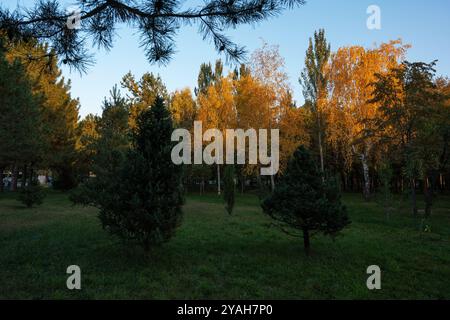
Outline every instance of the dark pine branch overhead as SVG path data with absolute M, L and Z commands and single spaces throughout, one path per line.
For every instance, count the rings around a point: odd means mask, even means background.
M 246 53 L 245 47 L 232 41 L 225 31 L 243 25 L 254 24 L 279 15 L 284 11 L 304 4 L 306 0 L 211 0 L 199 1 L 199 5 L 188 8 L 182 6 L 185 1 L 169 0 L 78 0 L 73 7 L 79 8 L 80 29 L 69 29 L 66 22 L 74 15 L 55 0 L 40 0 L 31 8 L 19 7 L 13 10 L 0 7 L 0 33 L 12 42 L 21 41 L 36 40 L 48 43 L 52 49 L 51 52 L 59 57 L 61 62 L 82 72 L 95 60 L 88 47 L 110 50 L 113 46 L 118 24 L 124 24 L 134 29 L 140 37 L 140 45 L 145 53 L 149 63 L 167 64 L 175 51 L 175 36 L 183 26 L 196 25 L 199 33 L 205 41 L 212 43 L 218 52 L 225 55 L 226 61 L 234 63 L 241 62 Z

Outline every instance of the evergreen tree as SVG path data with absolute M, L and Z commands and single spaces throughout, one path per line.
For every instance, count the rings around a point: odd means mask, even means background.
M 22 187 L 18 196 L 17 200 L 23 203 L 27 208 L 31 208 L 36 205 L 37 206 L 41 205 L 46 195 L 44 188 L 39 185 L 38 181 L 34 180 L 32 180 L 29 185 L 25 186 Z
M 31 166 L 40 161 L 42 156 L 42 120 L 40 111 L 41 99 L 33 94 L 31 84 L 20 62 L 16 59 L 10 64 L 6 59 L 0 42 L 0 168 L 2 174 L 5 167 L 12 167 L 13 175 L 13 191 L 17 186 L 17 176 L 19 167 Z M 23 178 L 24 185 L 27 183 L 28 175 L 24 169 L 23 173 L 24 179 Z
M 78 173 L 82 181 L 90 175 L 90 173 L 93 169 L 94 161 L 96 154 L 95 145 L 99 138 L 98 128 L 98 124 L 101 118 L 93 114 L 89 114 L 78 124 L 77 131 L 77 142 L 76 146 L 77 152 L 77 156 L 76 165 Z
M 90 169 L 95 175 L 95 179 L 90 179 L 81 184 L 77 189 L 72 191 L 71 195 L 71 199 L 74 203 L 79 204 L 96 206 L 101 208 L 101 199 L 98 197 L 104 197 L 103 193 L 115 185 L 117 177 L 119 173 L 131 144 L 130 138 L 129 117 L 129 111 L 126 99 L 122 97 L 120 92 L 115 85 L 110 92 L 110 97 L 104 99 L 102 117 L 91 120 L 95 122 L 95 136 L 90 138 L 87 142 L 87 150 L 92 156 L 92 166 Z M 115 192 L 112 188 L 110 192 Z
M 66 81 L 57 65 L 57 60 L 52 57 L 53 52 L 50 51 L 47 45 L 42 45 L 33 40 L 27 42 L 15 43 L 7 42 L 6 58 L 11 63 L 18 60 L 26 71 L 26 75 L 32 86 L 32 92 L 42 100 L 40 104 L 40 120 L 43 130 L 42 144 L 44 148 L 41 160 L 39 164 L 42 168 L 50 169 L 55 180 L 55 187 L 63 189 L 70 189 L 76 185 L 76 171 L 74 165 L 77 158 L 76 146 L 77 138 L 77 128 L 79 117 L 79 101 L 72 98 L 70 93 L 71 85 L 70 80 Z M 42 57 L 38 59 L 30 59 L 36 56 Z
M 233 211 L 235 202 L 235 174 L 234 165 L 226 165 L 225 167 L 224 180 L 224 197 L 225 205 L 227 212 L 231 215 Z
M 122 159 L 130 146 L 129 109 L 125 98 L 122 96 L 116 85 L 110 92 L 110 99 L 104 99 L 102 117 L 98 121 L 97 128 L 99 136 L 95 144 L 96 156 L 94 159 L 94 172 L 97 174 L 102 174 L 102 172 L 109 172 L 111 173 L 115 171 L 114 167 L 119 167 Z
M 142 112 L 138 118 L 136 129 L 133 134 L 133 144 L 126 156 L 125 161 L 121 161 L 117 169 L 108 175 L 103 174 L 84 185 L 84 192 L 75 195 L 73 199 L 84 204 L 94 205 L 100 208 L 99 216 L 104 228 L 111 233 L 123 239 L 139 242 L 147 252 L 153 246 L 169 240 L 180 223 L 182 214 L 183 193 L 181 180 L 182 174 L 182 167 L 174 165 L 171 159 L 171 150 L 174 145 L 171 141 L 171 136 L 173 129 L 170 113 L 164 104 L 163 99 L 158 97 L 152 107 Z
M 308 151 L 301 145 L 295 152 L 273 193 L 263 201 L 262 206 L 265 213 L 269 215 L 284 232 L 294 236 L 303 236 L 305 252 L 309 255 L 310 249 L 310 240 L 311 232 L 321 232 L 326 235 L 334 236 L 346 226 L 350 223 L 347 215 L 345 206 L 341 205 L 340 196 L 336 184 L 332 181 L 327 181 L 327 185 L 323 183 L 321 177 L 321 173 L 317 167 L 316 162 Z

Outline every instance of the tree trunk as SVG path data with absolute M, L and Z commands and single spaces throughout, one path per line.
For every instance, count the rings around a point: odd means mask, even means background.
M 310 256 L 310 239 L 309 230 L 307 229 L 303 229 L 303 233 L 304 247 L 305 252 L 307 256 Z
M 34 175 L 34 171 L 33 166 L 30 166 L 29 182 L 29 186 L 30 185 L 33 183 Z M 39 184 L 39 181 L 38 182 Z
M 348 177 L 346 173 L 345 172 L 344 170 L 343 175 L 343 183 L 344 191 L 347 192 L 348 190 Z
M 426 217 L 430 217 L 432 213 L 432 206 L 435 188 L 437 181 L 439 178 L 439 174 L 437 170 L 431 170 L 429 177 L 429 179 L 426 179 L 425 186 L 426 187 L 425 194 L 425 215 Z
M 4 167 L 0 167 L 0 192 L 4 192 L 3 176 L 3 173 L 5 169 Z
M 321 170 L 322 176 L 322 177 L 323 182 L 325 178 L 324 173 L 324 159 L 322 143 L 322 135 L 321 131 L 320 120 L 318 120 L 319 127 L 318 132 L 318 138 L 319 150 Z
M 417 204 L 415 183 L 415 179 L 410 179 L 411 195 L 412 212 L 414 216 L 417 216 L 418 212 Z
M 427 178 L 424 184 L 424 188 L 425 204 L 425 215 L 426 217 L 430 217 L 431 215 L 432 207 L 432 203 L 433 191 L 428 181 L 428 179 Z
M 259 166 L 258 166 L 256 175 L 258 187 L 259 192 L 262 192 L 263 191 L 262 178 L 261 180 L 260 170 Z
M 220 197 L 221 193 L 221 181 L 220 170 L 220 166 L 221 165 L 217 164 L 217 188 L 218 194 Z
M 322 175 L 322 180 L 325 181 L 324 170 L 324 156 L 322 144 L 322 129 L 320 113 L 318 108 L 317 101 L 316 104 L 316 117 L 317 125 L 318 133 L 317 131 L 318 138 L 318 142 L 320 161 L 320 167 Z
M 22 178 L 21 187 L 22 189 L 26 187 L 27 179 L 28 178 L 27 173 L 27 165 L 24 165 L 23 167 Z
M 18 168 L 16 164 L 14 164 L 13 169 L 12 176 L 12 180 L 11 191 L 15 192 L 16 190 L 17 192 L 18 178 Z
M 369 168 L 367 160 L 367 155 L 364 153 L 361 154 L 361 159 L 363 170 L 363 179 L 364 177 L 363 192 L 364 198 L 366 201 L 370 200 L 370 183 Z
M 274 175 L 271 175 L 270 178 L 271 183 L 271 187 L 272 193 L 275 189 L 275 184 Z

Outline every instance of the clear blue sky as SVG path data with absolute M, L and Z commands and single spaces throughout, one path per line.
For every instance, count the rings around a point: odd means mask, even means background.
M 301 88 L 297 81 L 300 71 L 303 67 L 303 61 L 309 38 L 317 29 L 324 27 L 333 51 L 341 46 L 352 45 L 362 45 L 368 47 L 401 37 L 404 42 L 412 45 L 407 58 L 411 61 L 418 60 L 428 62 L 435 59 L 439 60 L 437 67 L 438 74 L 450 76 L 450 0 L 431 0 L 425 1 L 411 0 L 308 0 L 306 5 L 292 11 L 286 11 L 282 15 L 252 27 L 246 26 L 229 32 L 235 42 L 246 45 L 249 52 L 261 46 L 262 38 L 270 44 L 279 44 L 281 55 L 286 59 L 286 65 L 295 99 L 299 102 L 303 101 Z M 199 66 L 203 62 L 214 61 L 220 57 L 213 49 L 212 45 L 202 41 L 201 36 L 197 32 L 197 26 L 183 28 L 177 38 L 177 52 L 168 66 L 162 67 L 147 64 L 143 51 L 139 48 L 138 37 L 125 27 L 119 31 L 119 36 L 111 52 L 97 52 L 95 66 L 91 67 L 87 73 L 81 77 L 75 72 L 70 73 L 64 68 L 64 75 L 72 80 L 72 96 L 80 98 L 82 117 L 89 113 L 100 113 L 102 101 L 114 84 L 119 82 L 123 75 L 129 71 L 139 77 L 145 72 L 159 73 L 170 91 L 188 86 L 195 87 Z M 367 15 L 366 8 L 373 3 L 381 8 L 382 30 L 368 30 L 366 26 Z M 12 8 L 18 2 L 24 5 L 33 1 L 23 0 L 7 0 Z M 70 0 L 61 2 L 71 4 Z

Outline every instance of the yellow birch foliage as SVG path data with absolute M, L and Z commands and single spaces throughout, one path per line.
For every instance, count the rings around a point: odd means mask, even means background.
M 193 128 L 193 124 L 196 117 L 197 110 L 196 103 L 193 98 L 191 91 L 189 88 L 182 89 L 184 90 L 174 92 L 170 100 L 170 110 L 172 114 L 175 125 L 178 127 L 190 130 Z
M 223 132 L 229 128 L 235 128 L 236 122 L 236 112 L 234 103 L 233 88 L 233 81 L 231 77 L 224 77 L 217 80 L 216 84 L 209 86 L 205 94 L 200 94 L 198 97 L 198 103 L 199 107 L 198 111 L 197 120 L 202 121 L 203 126 L 203 130 L 214 128 L 216 128 Z
M 366 133 L 370 128 L 368 124 L 373 120 L 380 116 L 379 105 L 368 102 L 372 99 L 372 90 L 371 83 L 375 82 L 377 73 L 382 74 L 388 72 L 390 68 L 397 66 L 403 58 L 409 46 L 402 44 L 401 40 L 395 40 L 373 49 L 367 49 L 357 46 L 339 48 L 337 52 L 332 55 L 331 63 L 328 69 L 329 75 L 329 94 L 328 101 L 324 105 L 327 116 L 327 141 L 336 152 L 341 152 L 347 167 L 351 166 L 355 154 L 370 152 L 374 143 L 373 138 L 369 139 Z

